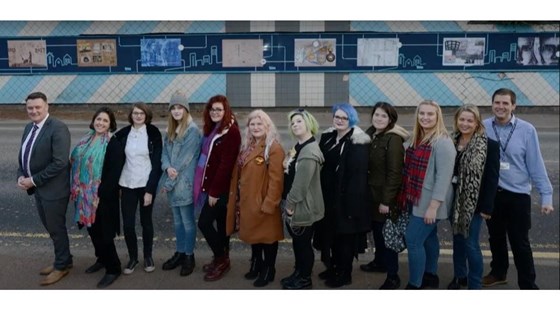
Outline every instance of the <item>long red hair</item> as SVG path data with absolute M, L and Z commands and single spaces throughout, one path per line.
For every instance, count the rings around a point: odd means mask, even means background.
M 235 123 L 235 118 L 232 111 L 228 100 L 226 96 L 222 95 L 215 95 L 210 98 L 207 102 L 204 109 L 203 114 L 204 123 L 203 130 L 204 136 L 208 136 L 214 128 L 216 124 L 211 119 L 210 114 L 210 110 L 214 103 L 219 103 L 223 104 L 224 110 L 224 115 L 222 119 L 218 128 L 217 132 L 220 133 L 226 128 L 232 124 L 232 118 Z

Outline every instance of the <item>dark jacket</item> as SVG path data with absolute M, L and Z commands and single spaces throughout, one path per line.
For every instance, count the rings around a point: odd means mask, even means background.
M 373 202 L 372 206 L 373 216 L 373 220 L 377 222 L 385 222 L 386 215 L 379 213 L 379 205 L 382 204 L 389 206 L 391 217 L 397 219 L 399 212 L 396 207 L 397 203 L 397 196 L 401 188 L 402 178 L 402 171 L 404 163 L 404 156 L 405 152 L 403 144 L 409 137 L 409 133 L 402 127 L 395 125 L 392 129 L 374 136 L 375 128 L 372 126 L 365 132 L 372 137 L 372 141 L 369 151 L 368 182 L 372 192 Z
M 157 191 L 158 183 L 162 173 L 161 165 L 162 145 L 162 136 L 158 128 L 148 123 L 146 127 L 148 138 L 148 147 L 150 158 L 152 168 L 146 186 L 145 191 L 153 195 L 155 195 Z M 111 182 L 110 184 L 112 189 L 118 189 L 118 184 L 122 170 L 126 161 L 125 149 L 128 136 L 131 130 L 132 124 L 121 129 L 113 135 L 107 149 L 108 152 L 110 148 L 118 152 L 114 153 L 115 158 L 110 160 L 112 164 L 116 164 L 114 169 L 115 173 L 111 175 Z M 112 147 L 111 142 L 115 142 Z
M 113 135 L 107 147 L 101 177 L 101 182 L 98 189 L 99 203 L 97 213 L 101 213 L 103 232 L 104 239 L 112 239 L 115 235 L 120 233 L 120 207 L 119 198 L 120 194 L 119 181 L 126 160 L 125 149 L 128 135 L 132 126 L 130 125 L 121 129 Z M 155 196 L 157 189 L 158 182 L 162 172 L 161 166 L 162 138 L 159 129 L 151 124 L 147 124 L 148 146 L 152 167 L 146 187 L 146 192 L 150 193 Z
M 489 138 L 488 139 L 488 146 L 486 159 L 477 206 L 475 213 L 479 213 L 481 212 L 490 215 L 492 214 L 494 206 L 494 202 L 499 180 L 500 156 L 500 150 L 498 142 Z
M 64 198 L 68 198 L 70 194 L 70 173 L 69 154 L 70 150 L 71 136 L 67 126 L 59 120 L 49 115 L 36 137 L 35 142 L 29 156 L 29 165 L 33 180 L 36 186 L 27 190 L 27 194 L 31 195 L 37 192 L 40 197 L 45 200 L 54 200 Z M 22 155 L 24 152 L 20 149 L 18 157 L 19 166 L 17 172 L 17 177 L 23 176 Z M 21 141 L 22 145 L 32 128 L 33 122 L 26 125 Z
M 325 221 L 334 220 L 333 225 L 336 234 L 355 234 L 369 231 L 371 226 L 371 208 L 372 202 L 371 193 L 368 184 L 368 157 L 371 138 L 357 126 L 341 141 L 345 141 L 339 156 L 339 165 L 335 174 L 334 187 L 334 196 L 324 196 L 326 200 L 325 205 Z M 322 134 L 319 146 L 326 158 L 327 154 L 325 152 L 333 145 L 336 140 L 337 132 L 334 128 L 330 128 Z M 323 171 L 320 177 L 323 179 Z M 327 226 L 332 225 L 327 222 Z M 330 210 L 331 213 L 326 213 Z
M 204 176 L 202 182 L 202 191 L 206 192 L 210 196 L 217 198 L 223 196 L 227 197 L 229 193 L 230 183 L 233 169 L 240 149 L 241 139 L 240 132 L 236 122 L 232 122 L 230 126 L 214 137 L 210 146 L 210 150 L 204 172 Z

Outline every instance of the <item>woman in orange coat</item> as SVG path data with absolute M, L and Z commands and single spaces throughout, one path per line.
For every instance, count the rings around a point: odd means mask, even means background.
M 248 116 L 242 147 L 233 170 L 229 193 L 226 233 L 230 235 L 238 230 L 239 234 L 239 239 L 251 245 L 252 253 L 250 270 L 244 277 L 250 280 L 256 279 L 253 284 L 256 287 L 266 286 L 269 282 L 274 281 L 275 271 L 275 265 L 278 248 L 278 241 L 284 239 L 280 207 L 283 185 L 283 166 L 284 152 L 279 140 L 279 135 L 274 124 L 268 115 L 263 110 L 254 110 Z

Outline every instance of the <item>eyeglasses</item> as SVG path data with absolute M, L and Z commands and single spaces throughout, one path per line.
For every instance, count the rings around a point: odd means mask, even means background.
M 332 117 L 334 118 L 333 119 L 345 121 L 348 121 L 349 119 L 350 118 L 346 117 L 336 115 Z
M 145 116 L 145 113 L 143 112 L 132 112 L 132 115 L 137 116 Z
M 211 113 L 220 113 L 224 111 L 224 109 L 220 108 L 212 108 L 208 111 Z

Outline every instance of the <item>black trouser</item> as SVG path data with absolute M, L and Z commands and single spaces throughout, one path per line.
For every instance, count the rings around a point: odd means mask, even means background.
M 198 226 L 212 251 L 215 258 L 222 257 L 229 249 L 229 236 L 226 235 L 227 198 L 228 197 L 222 196 L 214 206 L 210 207 L 207 199 L 202 209 L 199 217 Z M 214 226 L 214 222 L 216 222 L 216 226 Z
M 252 253 L 252 259 L 262 260 L 264 262 L 263 266 L 270 267 L 274 268 L 276 261 L 278 249 L 278 242 L 275 242 L 271 244 L 260 243 L 251 245 Z M 262 258 L 264 253 L 264 259 Z
M 35 197 L 38 213 L 42 223 L 44 226 L 53 242 L 54 248 L 55 260 L 53 265 L 56 270 L 64 270 L 69 265 L 73 263 L 73 261 L 69 246 L 69 240 L 66 225 L 66 215 L 69 197 L 67 197 L 55 200 L 45 200 L 40 197 L 38 192 L 36 192 Z
M 144 258 L 152 257 L 152 252 L 154 231 L 152 219 L 152 215 L 153 205 L 155 201 L 155 193 L 152 198 L 152 203 L 148 206 L 143 206 L 144 200 L 145 188 L 138 188 L 132 189 L 121 187 L 121 207 L 123 222 L 123 229 L 130 260 L 138 260 L 138 255 L 137 236 L 135 231 L 136 219 L 136 211 L 139 206 L 140 210 L 140 220 L 142 228 L 143 248 L 143 252 Z
M 289 233 L 292 238 L 292 244 L 294 253 L 295 261 L 295 269 L 299 271 L 300 275 L 303 277 L 307 277 L 311 276 L 311 274 L 314 262 L 314 253 L 312 245 L 313 230 L 313 226 L 299 227 L 292 227 L 287 224 L 287 228 Z
M 382 232 L 384 222 L 372 221 L 372 230 L 375 248 L 375 256 L 374 260 L 377 265 L 384 266 L 386 267 L 388 275 L 397 275 L 399 266 L 398 263 L 398 253 L 390 249 L 385 246 L 385 241 Z
M 95 256 L 97 257 L 97 261 L 105 266 L 106 272 L 108 274 L 117 274 L 121 272 L 121 263 L 118 256 L 113 238 L 107 239 L 103 234 L 103 220 L 102 213 L 98 211 L 95 223 L 91 227 L 87 228 L 89 234 L 93 244 L 95 251 Z
M 486 221 L 488 229 L 490 248 L 492 253 L 491 274 L 499 278 L 505 278 L 509 266 L 507 240 L 506 235 L 509 240 L 513 254 L 515 264 L 518 274 L 518 284 L 521 289 L 534 289 L 538 288 L 535 283 L 536 276 L 532 252 L 529 240 L 529 231 L 531 227 L 531 200 L 530 195 L 514 193 L 498 187 L 494 205 L 494 210 L 492 214 L 491 219 Z
M 355 252 L 356 244 L 356 234 L 337 234 L 334 240 L 332 250 L 333 255 L 332 257 L 334 268 L 337 274 L 341 274 L 351 276 L 352 270 L 352 264 Z

